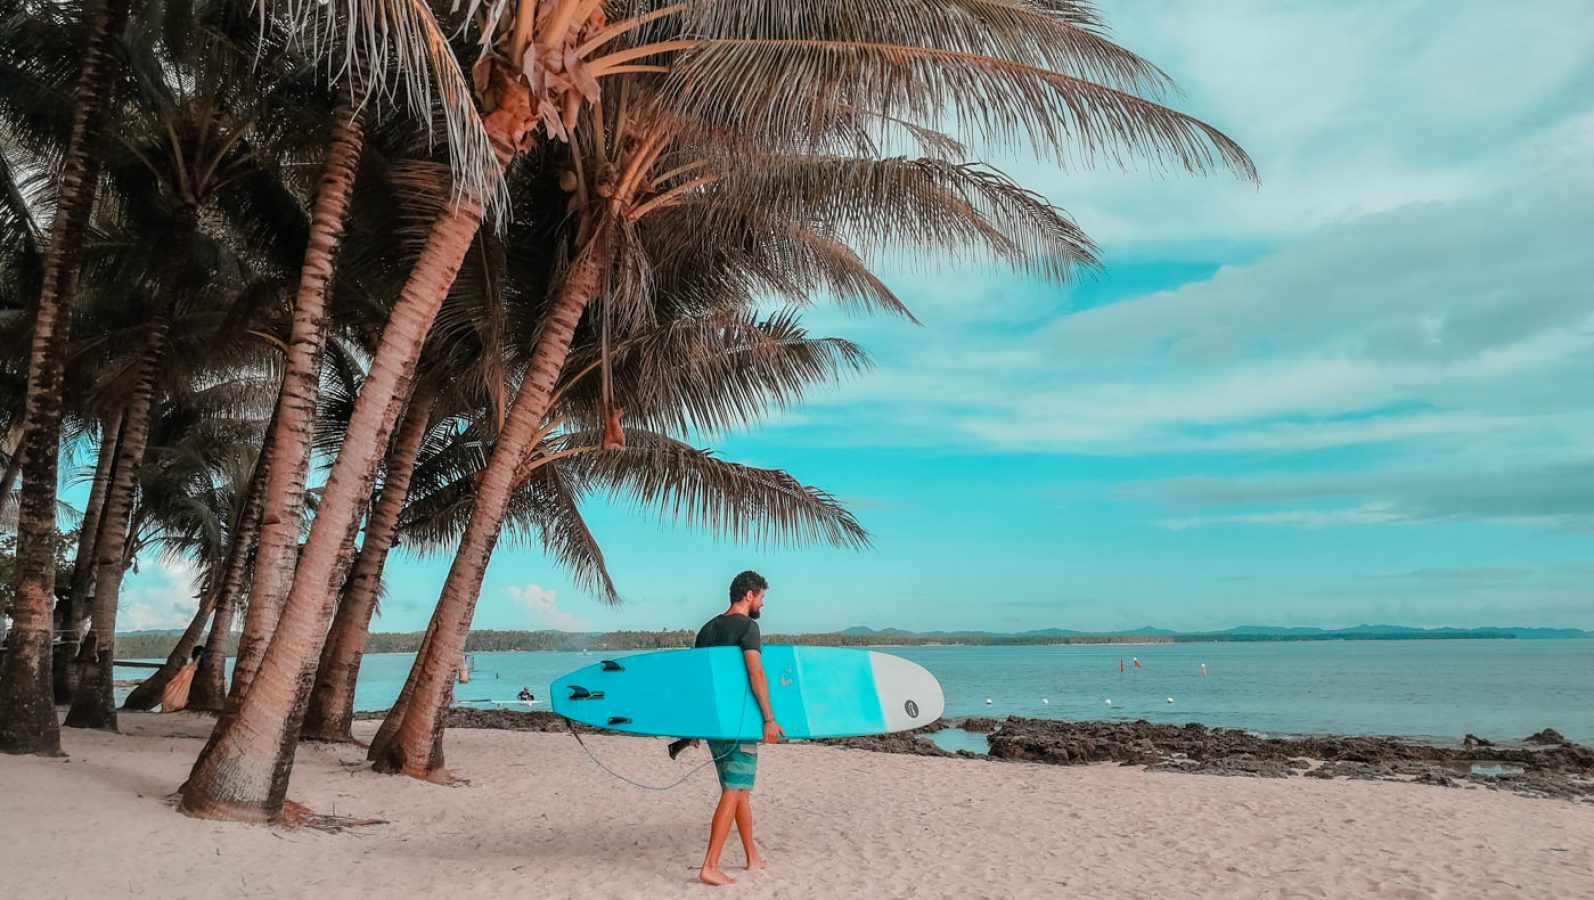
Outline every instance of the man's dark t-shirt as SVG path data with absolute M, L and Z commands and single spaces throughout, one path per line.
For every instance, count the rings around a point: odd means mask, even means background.
M 697 635 L 694 648 L 729 646 L 738 646 L 744 651 L 761 651 L 761 634 L 758 624 L 747 616 L 738 614 L 722 614 L 710 620 L 702 627 Z

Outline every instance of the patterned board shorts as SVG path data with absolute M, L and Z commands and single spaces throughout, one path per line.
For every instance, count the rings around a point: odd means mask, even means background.
M 708 747 L 715 761 L 715 766 L 721 788 L 728 790 L 751 790 L 754 786 L 756 776 L 758 744 L 754 743 L 708 740 Z

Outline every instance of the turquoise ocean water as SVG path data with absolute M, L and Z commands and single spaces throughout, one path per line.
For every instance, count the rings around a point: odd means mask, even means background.
M 1594 641 L 1454 640 L 973 647 L 884 647 L 879 649 L 911 659 L 935 673 L 945 690 L 948 717 L 1017 715 L 1064 719 L 1117 719 L 1244 728 L 1271 734 L 1378 734 L 1457 742 L 1468 732 L 1492 740 L 1517 740 L 1548 726 L 1581 743 L 1594 743 Z M 493 653 L 471 654 L 475 665 L 470 683 L 456 686 L 456 701 L 512 701 L 524 685 L 543 702 L 532 708 L 547 709 L 549 683 L 559 675 L 621 653 Z M 408 653 L 366 656 L 357 690 L 357 709 L 385 709 L 397 695 L 413 658 Z

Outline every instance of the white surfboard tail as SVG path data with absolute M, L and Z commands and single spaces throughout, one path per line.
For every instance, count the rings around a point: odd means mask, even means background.
M 939 719 L 944 711 L 944 695 L 938 682 L 928 670 L 904 658 L 876 651 L 869 651 L 876 689 L 880 699 L 887 732 L 907 731 L 930 724 Z

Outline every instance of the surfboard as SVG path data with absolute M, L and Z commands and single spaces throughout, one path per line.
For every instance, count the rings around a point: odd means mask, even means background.
M 742 651 L 734 646 L 701 649 L 657 651 L 608 660 L 564 675 L 552 683 L 553 711 L 576 722 L 633 734 L 756 741 L 762 737 L 762 714 L 750 688 Z M 767 645 L 761 650 L 774 716 L 789 739 L 858 736 L 908 730 L 935 722 L 944 710 L 944 694 L 933 675 L 915 662 L 872 650 L 810 646 Z

